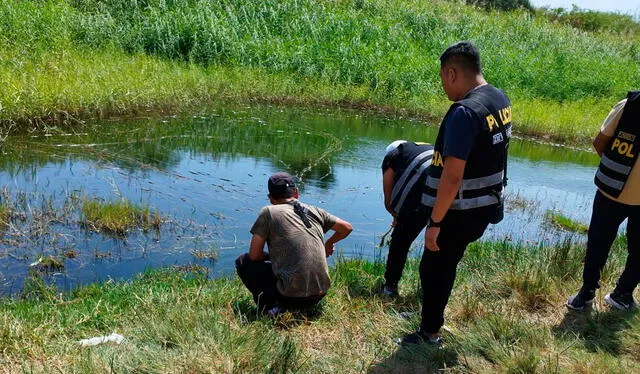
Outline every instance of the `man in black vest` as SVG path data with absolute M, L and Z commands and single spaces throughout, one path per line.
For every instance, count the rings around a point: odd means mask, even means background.
M 628 255 L 624 270 L 618 280 L 615 289 L 604 297 L 605 302 L 615 309 L 627 310 L 638 306 L 632 295 L 640 280 L 640 168 L 638 160 L 638 154 L 640 150 L 640 91 L 628 92 L 627 98 L 616 104 L 605 120 L 593 144 L 596 151 L 602 158 L 594 179 L 598 189 L 594 199 L 592 215 L 588 233 L 588 239 L 583 274 L 583 285 L 578 293 L 569 298 L 566 305 L 571 310 L 582 310 L 592 305 L 599 283 L 601 272 L 605 264 L 621 223 L 627 218 L 627 233 Z
M 440 330 L 444 322 L 444 312 L 455 280 L 457 264 L 461 260 L 468 245 L 482 236 L 489 223 L 497 223 L 502 219 L 503 211 L 502 191 L 506 181 L 506 160 L 508 143 L 511 131 L 511 105 L 507 96 L 500 90 L 488 84 L 482 75 L 479 52 L 471 42 L 460 42 L 446 49 L 440 57 L 440 75 L 443 88 L 449 99 L 454 102 L 445 116 L 440 127 L 422 201 L 429 209 L 430 216 L 425 235 L 425 247 L 420 267 L 420 275 L 423 292 L 422 317 L 421 324 L 417 332 L 404 337 L 402 343 L 415 343 L 428 342 L 441 344 Z
M 433 155 L 433 145 L 398 140 L 388 145 L 382 165 L 384 201 L 386 210 L 394 217 L 393 223 L 394 229 L 392 235 L 387 260 L 385 276 L 385 282 L 381 291 L 385 295 L 398 296 L 398 284 L 401 277 L 411 244 L 426 225 L 427 216 L 421 200 L 428 169 Z

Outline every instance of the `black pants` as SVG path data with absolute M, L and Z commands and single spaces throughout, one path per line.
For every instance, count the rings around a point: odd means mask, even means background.
M 385 285 L 396 288 L 401 278 L 411 244 L 426 225 L 429 216 L 425 208 L 419 208 L 408 212 L 401 212 L 396 219 L 396 225 L 391 235 L 391 240 L 388 253 L 385 276 Z
M 441 229 L 437 241 L 440 251 L 433 252 L 425 248 L 420 265 L 420 275 L 423 294 L 421 330 L 427 333 L 438 333 L 444 322 L 444 311 L 451 293 L 456 276 L 457 266 L 469 244 L 481 237 L 488 225 L 487 219 L 481 215 L 458 211 L 449 211 L 443 220 Z
M 277 305 L 287 309 L 303 309 L 317 304 L 325 295 L 314 295 L 307 297 L 289 297 L 281 295 L 278 291 L 277 286 L 277 279 L 273 272 L 271 262 L 269 261 L 251 261 L 246 253 L 238 257 L 235 262 L 237 274 L 243 283 L 251 293 L 259 311 L 264 311 Z
M 588 238 L 583 275 L 583 288 L 588 289 L 598 289 L 601 272 L 605 264 L 621 223 L 628 218 L 626 233 L 628 244 L 628 254 L 624 270 L 618 280 L 616 290 L 621 293 L 632 293 L 640 281 L 640 206 L 635 206 L 623 204 L 610 199 L 604 195 L 598 190 L 595 195 L 592 214 L 588 234 Z

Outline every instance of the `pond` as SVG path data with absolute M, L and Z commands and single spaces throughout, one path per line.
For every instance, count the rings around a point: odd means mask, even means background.
M 260 208 L 268 203 L 265 181 L 272 172 L 285 170 L 301 179 L 301 200 L 321 207 L 353 224 L 354 233 L 336 246 L 344 257 L 383 258 L 386 249 L 377 247 L 392 219 L 383 208 L 380 166 L 386 145 L 396 139 L 434 142 L 437 131 L 436 124 L 346 110 L 284 108 L 256 105 L 205 109 L 189 116 L 114 119 L 64 127 L 51 127 L 7 137 L 2 144 L 3 157 L 0 163 L 1 202 L 8 210 L 8 224 L 0 229 L 0 297 L 21 293 L 26 278 L 35 274 L 62 290 L 72 289 L 82 284 L 111 279 L 128 279 L 147 269 L 168 266 L 199 266 L 213 277 L 232 274 L 234 258 L 248 249 L 249 230 Z M 592 152 L 514 139 L 510 148 L 507 210 L 504 222 L 491 227 L 482 240 L 508 240 L 537 245 L 563 240 L 567 234 L 552 228 L 543 216 L 551 209 L 580 222 L 588 223 L 594 191 L 593 176 L 599 158 Z M 158 229 L 133 229 L 121 236 L 97 232 L 85 224 L 80 207 L 83 201 L 96 199 L 111 202 L 125 200 L 156 212 L 163 218 Z M 61 265 L 42 271 L 42 258 L 57 258 Z M 419 255 L 423 240 L 420 236 L 412 253 Z

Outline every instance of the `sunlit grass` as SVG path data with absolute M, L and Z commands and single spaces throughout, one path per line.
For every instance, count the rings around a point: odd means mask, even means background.
M 544 218 L 545 222 L 550 225 L 559 229 L 572 232 L 581 233 L 583 234 L 587 232 L 589 228 L 586 224 L 576 221 L 560 213 L 553 210 L 546 211 Z
M 148 228 L 158 228 L 161 222 L 161 218 L 158 213 L 150 212 L 149 206 L 137 206 L 126 200 L 120 200 L 113 202 L 108 202 L 92 199 L 84 199 L 81 207 L 84 224 L 94 230 L 109 233 L 120 234 L 124 234 L 130 229 L 135 227 Z
M 310 105 L 335 105 L 371 108 L 420 117 L 441 118 L 449 104 L 439 86 L 437 57 L 446 46 L 459 39 L 471 39 L 481 48 L 487 80 L 504 89 L 514 101 L 515 132 L 561 141 L 580 141 L 593 137 L 609 109 L 640 79 L 637 70 L 627 68 L 636 64 L 637 48 L 622 36 L 605 33 L 592 34 L 554 24 L 525 12 L 487 12 L 453 2 L 381 1 L 330 2 L 321 6 L 311 1 L 257 2 L 244 0 L 227 4 L 204 1 L 147 2 L 93 1 L 24 2 L 13 0 L 0 4 L 0 84 L 6 88 L 0 95 L 0 120 L 32 126 L 45 120 L 72 124 L 86 116 L 159 110 L 178 111 L 221 100 L 245 101 L 254 100 Z
M 400 298 L 380 297 L 377 292 L 384 275 L 384 263 L 341 259 L 331 271 L 332 287 L 320 306 L 306 313 L 287 312 L 275 318 L 258 315 L 251 296 L 237 278 L 212 280 L 196 266 L 149 272 L 130 282 L 110 282 L 85 286 L 67 294 L 59 295 L 36 278 L 30 282 L 22 300 L 4 299 L 0 306 L 0 348 L 3 352 L 0 362 L 9 371 L 45 371 L 55 368 L 62 372 L 131 371 L 194 372 L 263 372 L 267 371 L 317 373 L 336 372 L 357 373 L 427 372 L 446 369 L 455 372 L 632 372 L 640 363 L 637 349 L 640 345 L 640 313 L 620 313 L 606 308 L 602 298 L 615 284 L 616 274 L 603 274 L 602 292 L 597 294 L 594 310 L 584 313 L 570 313 L 564 306 L 567 297 L 579 288 L 583 249 L 581 245 L 532 248 L 504 243 L 475 243 L 468 251 L 459 268 L 459 276 L 446 313 L 447 342 L 443 351 L 425 345 L 400 349 L 391 339 L 413 331 L 419 320 L 421 306 L 417 259 L 409 260 L 400 287 Z M 127 338 L 123 344 L 80 349 L 75 342 L 81 339 L 112 334 L 113 331 Z M 616 244 L 609 265 L 617 271 L 624 265 L 623 242 Z M 562 275 L 556 269 L 561 267 L 569 270 Z

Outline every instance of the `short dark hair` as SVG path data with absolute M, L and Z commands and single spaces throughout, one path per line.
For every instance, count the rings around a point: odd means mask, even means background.
M 448 64 L 455 64 L 463 69 L 476 74 L 482 73 L 479 50 L 469 41 L 462 41 L 450 46 L 444 51 L 440 57 L 441 68 L 445 67 Z

